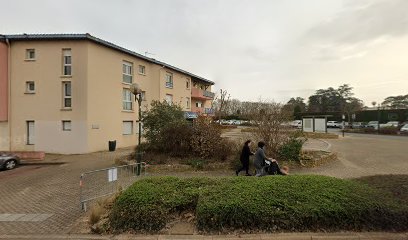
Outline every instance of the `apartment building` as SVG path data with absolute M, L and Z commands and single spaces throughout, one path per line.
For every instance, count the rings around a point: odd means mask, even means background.
M 211 103 L 214 97 L 211 88 L 214 82 L 165 63 L 142 55 L 87 34 L 24 34 L 20 35 L 0 35 L 0 151 L 41 151 L 66 154 L 94 152 L 107 149 L 108 141 L 117 140 L 117 147 L 135 146 L 138 136 L 138 109 L 129 88 L 132 83 L 138 83 L 142 90 L 143 108 L 148 107 L 152 100 L 164 100 L 182 106 L 188 118 L 195 118 L 198 114 L 212 115 Z

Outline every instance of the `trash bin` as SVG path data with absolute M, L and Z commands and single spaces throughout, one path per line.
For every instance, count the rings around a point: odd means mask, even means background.
M 109 151 L 115 151 L 116 147 L 116 140 L 112 140 L 114 141 L 109 141 Z

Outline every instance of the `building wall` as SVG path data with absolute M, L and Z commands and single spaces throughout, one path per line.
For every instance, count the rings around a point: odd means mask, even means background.
M 87 152 L 87 134 L 82 130 L 86 128 L 87 107 L 86 103 L 87 81 L 87 41 L 28 41 L 26 42 L 11 42 L 11 116 L 10 120 L 11 134 L 11 150 L 16 151 L 29 151 L 36 150 L 57 153 L 82 153 Z M 62 77 L 62 48 L 70 48 L 72 52 L 72 78 Z M 71 81 L 72 87 L 72 110 L 68 111 L 62 109 L 62 83 L 65 81 Z M 27 126 L 25 122 L 29 120 L 35 121 L 35 145 L 27 145 Z M 35 61 L 25 61 L 26 49 L 35 49 L 36 55 Z M 35 94 L 26 94 L 26 81 L 35 81 Z M 72 131 L 62 131 L 62 120 L 72 120 Z
M 173 95 L 173 103 L 178 104 L 186 111 L 191 111 L 192 102 L 191 97 L 191 90 L 192 84 L 189 76 L 168 69 L 86 40 L 74 41 L 16 41 L 11 43 L 11 56 L 10 60 L 11 84 L 10 120 L 8 124 L 0 124 L 0 136 L 7 135 L 10 129 L 11 135 L 10 142 L 0 142 L 0 150 L 8 148 L 13 151 L 41 151 L 66 154 L 94 152 L 108 149 L 108 141 L 116 139 L 118 148 L 136 145 L 138 136 L 137 120 L 138 116 L 137 102 L 133 103 L 133 111 L 124 111 L 122 107 L 122 90 L 131 86 L 122 82 L 122 61 L 133 62 L 133 81 L 139 84 L 142 90 L 146 92 L 146 99 L 142 103 L 142 110 L 147 109 L 152 100 L 164 100 L 167 94 Z M 62 66 L 63 60 L 62 49 L 71 49 L 72 55 L 72 77 L 62 76 Z M 72 83 L 72 109 L 68 110 L 62 108 L 63 93 L 62 84 L 67 81 Z M 27 145 L 27 121 L 35 121 L 35 145 Z M 123 121 L 133 121 L 133 135 L 123 135 Z M 35 94 L 26 93 L 26 81 L 35 81 Z M 27 49 L 35 49 L 36 55 L 35 61 L 29 61 L 25 59 Z M 173 76 L 173 88 L 166 88 L 166 72 L 171 72 Z M 62 120 L 70 120 L 72 125 L 71 131 L 62 131 Z M 139 65 L 145 66 L 146 74 L 139 74 Z M 186 80 L 190 80 L 190 88 L 186 86 Z M 188 97 L 190 101 L 190 108 L 186 103 Z
M 166 99 L 166 95 L 168 94 L 173 96 L 173 103 L 181 106 L 184 111 L 190 111 L 191 107 L 187 108 L 186 99 L 189 98 L 191 104 L 191 83 L 188 89 L 186 83 L 187 80 L 191 82 L 191 81 L 189 76 L 179 73 L 170 69 L 161 67 L 155 64 L 154 69 L 158 70 L 160 74 L 160 78 L 154 81 L 159 81 L 160 87 L 159 85 L 160 93 L 159 98 L 155 99 L 162 101 Z M 171 73 L 173 76 L 173 88 L 166 87 L 166 73 Z
M 173 95 L 174 103 L 179 104 L 186 109 L 186 97 L 191 98 L 190 89 L 187 89 L 185 82 L 188 76 L 172 71 L 174 84 L 173 89 L 165 88 L 165 74 L 170 71 L 166 68 L 102 46 L 93 43 L 89 43 L 88 52 L 88 99 L 87 103 L 88 115 L 88 135 L 89 151 L 95 151 L 106 150 L 108 146 L 108 141 L 117 140 L 117 148 L 133 146 L 136 145 L 138 138 L 138 104 L 134 102 L 132 111 L 124 111 L 122 105 L 122 92 L 124 88 L 129 88 L 130 84 L 123 83 L 122 79 L 122 65 L 124 61 L 128 62 L 133 64 L 133 82 L 138 83 L 141 89 L 145 92 L 146 100 L 142 102 L 142 111 L 148 108 L 152 100 L 164 100 L 167 94 Z M 133 135 L 123 135 L 123 121 L 133 121 Z M 139 74 L 139 65 L 145 66 L 145 74 Z
M 9 142 L 9 131 L 8 122 L 0 122 L 0 151 L 9 151 L 10 147 Z
M 7 121 L 8 119 L 8 47 L 6 43 L 2 42 L 0 42 L 0 122 L 3 121 Z M 3 136 L 1 135 L 0 135 L 1 138 Z

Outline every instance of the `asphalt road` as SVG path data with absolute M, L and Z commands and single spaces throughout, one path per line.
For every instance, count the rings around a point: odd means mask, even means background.
M 308 173 L 325 175 L 342 178 L 352 178 L 371 175 L 386 174 L 408 174 L 408 137 L 400 136 L 375 135 L 363 134 L 346 134 L 344 138 L 324 140 L 331 144 L 330 151 L 337 152 L 339 160 L 314 169 L 305 169 L 300 172 L 307 175 Z

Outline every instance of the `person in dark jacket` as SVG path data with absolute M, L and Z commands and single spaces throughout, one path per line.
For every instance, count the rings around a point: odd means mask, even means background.
M 238 176 L 241 171 L 244 170 L 246 171 L 246 176 L 251 176 L 249 173 L 249 159 L 251 155 L 254 155 L 254 153 L 250 151 L 251 140 L 247 140 L 244 144 L 240 157 L 240 160 L 242 164 L 242 167 L 236 171 L 236 175 Z

